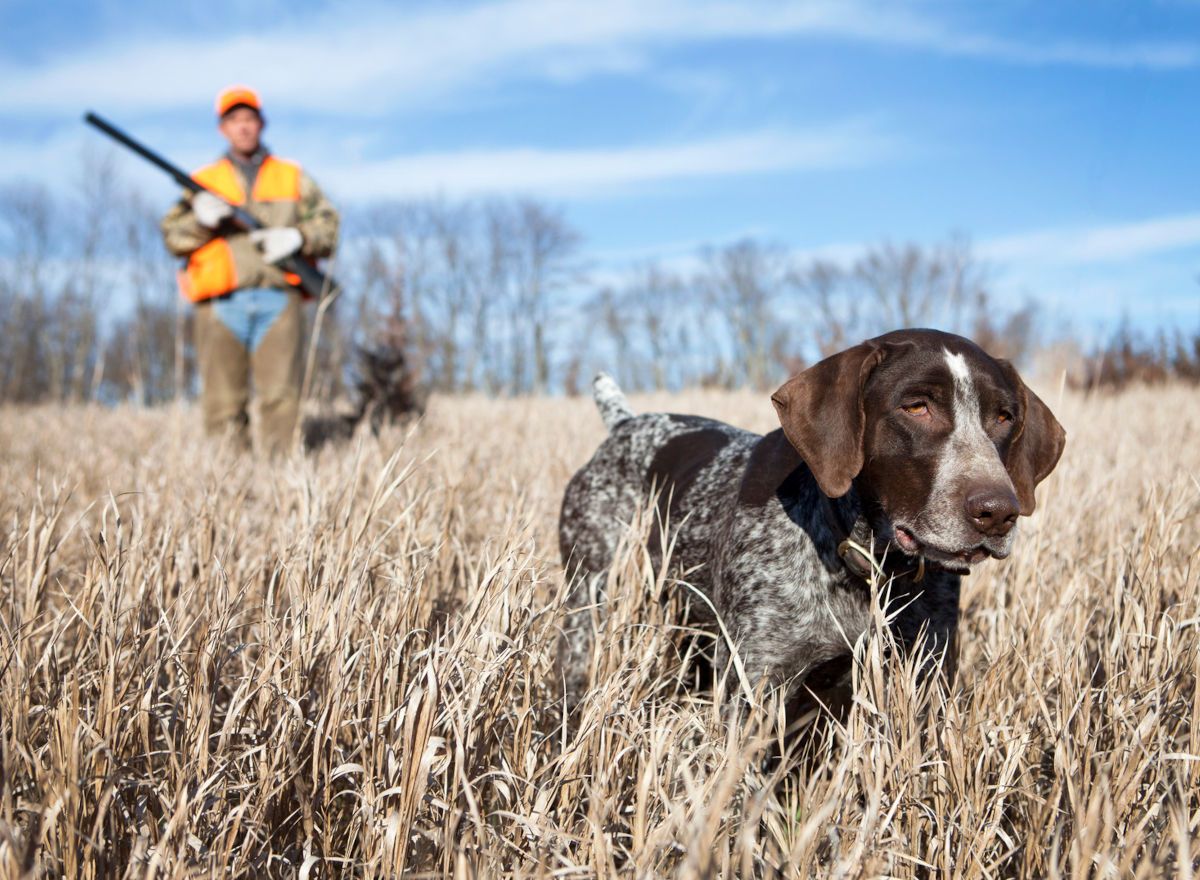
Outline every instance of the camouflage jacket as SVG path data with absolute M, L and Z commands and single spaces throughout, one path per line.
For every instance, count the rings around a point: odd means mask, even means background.
M 277 266 L 267 263 L 250 240 L 248 233 L 227 222 L 214 231 L 203 226 L 196 220 L 191 208 L 191 193 L 185 192 L 161 220 L 161 230 L 166 247 L 171 254 L 184 258 L 216 236 L 225 237 L 238 263 L 238 288 L 261 287 L 287 287 L 283 271 Z M 338 244 L 339 214 L 309 175 L 301 171 L 298 201 L 256 202 L 250 196 L 241 207 L 266 226 L 293 226 L 299 229 L 303 237 L 301 256 L 316 259 L 330 256 Z M 253 187 L 238 162 L 234 162 L 244 192 L 252 193 Z

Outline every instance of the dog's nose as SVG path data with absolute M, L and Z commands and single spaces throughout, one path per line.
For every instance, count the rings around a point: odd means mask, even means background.
M 1019 503 L 1012 490 L 1007 487 L 990 487 L 969 492 L 965 504 L 967 516 L 978 531 L 985 536 L 994 537 L 1001 537 L 1007 534 L 1015 525 L 1019 512 Z

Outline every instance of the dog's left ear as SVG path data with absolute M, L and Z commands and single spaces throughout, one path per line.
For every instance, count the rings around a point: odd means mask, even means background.
M 784 433 L 810 469 L 823 493 L 832 498 L 840 497 L 848 492 L 854 479 L 863 468 L 865 419 L 863 389 L 871 372 L 884 356 L 884 346 L 868 341 L 826 359 L 787 381 L 772 397 Z
M 1020 412 L 1015 438 L 1011 441 L 1005 460 L 1005 466 L 1012 480 L 1019 503 L 1021 516 L 1029 516 L 1036 509 L 1035 487 L 1053 471 L 1064 450 L 1066 436 L 1065 431 L 1046 405 L 1023 381 L 1010 362 L 999 359 L 1000 365 L 1018 393 Z

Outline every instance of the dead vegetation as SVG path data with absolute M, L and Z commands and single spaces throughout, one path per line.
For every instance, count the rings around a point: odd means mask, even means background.
M 1200 330 L 1187 334 L 1176 328 L 1172 334 L 1162 331 L 1151 341 L 1136 333 L 1126 324 L 1121 324 L 1107 341 L 1084 359 L 1070 378 L 1072 387 L 1090 392 L 1118 392 L 1135 385 L 1159 386 L 1170 383 L 1200 384 Z
M 704 693 L 682 688 L 677 633 L 658 596 L 677 591 L 633 544 L 616 576 L 615 610 L 599 643 L 594 684 L 573 727 L 563 725 L 553 664 L 563 589 L 553 531 L 562 485 L 598 441 L 601 423 L 586 400 L 436 398 L 411 436 L 394 427 L 286 464 L 236 458 L 203 443 L 193 411 L 65 407 L 4 410 L 0 428 L 0 875 L 7 876 L 410 876 L 1189 877 L 1200 849 L 1200 731 L 1196 727 L 1200 649 L 1200 394 L 1174 385 L 1107 396 L 1046 395 L 1069 431 L 1070 445 L 1012 559 L 987 565 L 965 583 L 961 676 L 952 693 L 918 688 L 877 639 L 860 647 L 859 700 L 840 735 L 793 755 L 771 707 L 731 726 Z M 765 396 L 712 393 L 635 400 L 636 406 L 702 412 L 761 430 L 772 426 Z

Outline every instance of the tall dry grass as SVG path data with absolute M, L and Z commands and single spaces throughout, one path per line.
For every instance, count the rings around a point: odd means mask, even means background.
M 560 490 L 602 434 L 589 401 L 436 399 L 420 428 L 280 465 L 231 455 L 200 440 L 192 412 L 78 409 L 4 410 L 0 419 L 0 871 L 7 876 L 599 876 L 1064 877 L 1189 876 L 1200 855 L 1200 730 L 1196 729 L 1200 615 L 1200 393 L 1169 388 L 1101 398 L 1047 395 L 1070 432 L 1068 450 L 1010 561 L 985 565 L 965 583 L 961 673 L 952 693 L 922 684 L 875 639 L 860 648 L 858 701 L 841 731 L 797 753 L 775 706 L 730 722 L 707 694 L 681 685 L 680 639 L 658 594 L 673 587 L 632 545 L 615 574 L 613 612 L 598 643 L 595 684 L 573 725 L 563 723 L 553 665 L 563 589 L 554 531 Z M 758 430 L 771 427 L 770 403 L 758 395 L 692 395 L 636 403 L 711 414 Z

